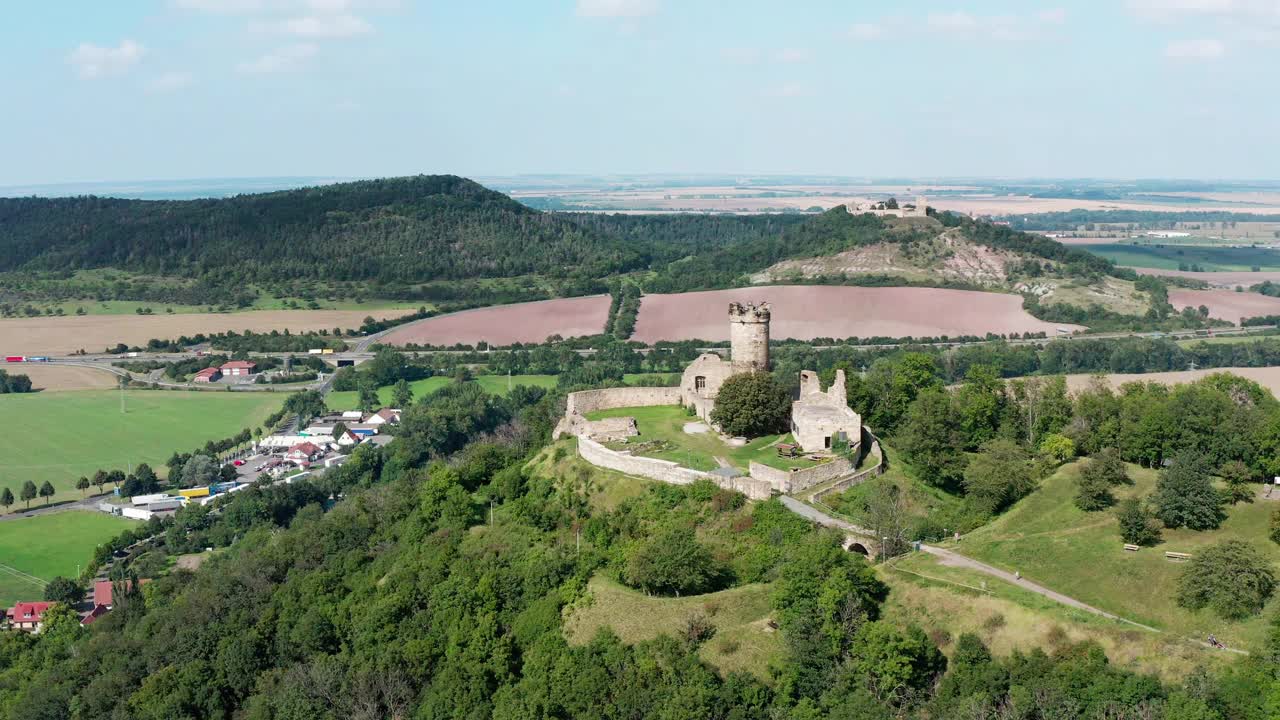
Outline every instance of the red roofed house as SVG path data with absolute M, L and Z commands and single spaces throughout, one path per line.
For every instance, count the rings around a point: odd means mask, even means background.
M 290 460 L 298 462 L 307 462 L 315 460 L 324 455 L 324 450 L 318 446 L 310 442 L 302 442 L 290 448 L 285 457 Z
M 210 367 L 202 370 L 195 374 L 192 382 L 203 383 L 207 383 L 219 380 L 222 376 L 221 370 L 217 367 Z
M 242 360 L 234 360 L 223 364 L 220 368 L 223 375 L 230 376 L 247 376 L 256 373 L 256 363 L 252 361 Z
M 9 612 L 9 621 L 12 628 L 27 631 L 39 631 L 45 611 L 55 603 L 51 602 L 18 602 Z
M 95 605 L 93 609 L 83 617 L 81 619 L 80 623 L 83 627 L 91 624 L 99 618 L 108 613 L 109 609 L 103 605 Z
M 111 580 L 96 580 L 93 589 L 93 601 L 96 606 L 102 606 L 110 610 L 113 606 L 113 586 Z M 151 581 L 148 577 L 139 580 L 139 586 L 145 585 Z
M 400 411 L 392 408 L 382 408 L 368 417 L 364 423 L 370 425 L 387 424 L 397 424 L 400 420 Z

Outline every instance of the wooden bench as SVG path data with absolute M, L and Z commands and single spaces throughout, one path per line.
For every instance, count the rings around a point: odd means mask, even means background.
M 1123 547 L 1125 551 L 1130 551 L 1135 552 L 1139 550 L 1140 548 L 1138 545 L 1125 543 Z
M 1164 554 L 1167 559 L 1177 561 L 1184 561 L 1192 558 L 1192 554 L 1178 552 L 1166 551 Z
M 789 458 L 798 456 L 798 446 L 796 445 L 783 443 L 777 445 L 777 455 L 780 457 L 787 457 Z

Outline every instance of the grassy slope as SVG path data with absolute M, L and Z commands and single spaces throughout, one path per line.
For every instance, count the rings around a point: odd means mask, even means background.
M 585 644 L 601 629 L 607 626 L 625 642 L 631 643 L 654 638 L 663 633 L 679 638 L 687 618 L 694 613 L 701 612 L 707 615 L 716 628 L 715 635 L 701 646 L 699 653 L 702 659 L 723 672 L 747 671 L 767 682 L 769 663 L 782 653 L 781 637 L 766 625 L 770 612 L 771 584 L 753 584 L 693 597 L 673 598 L 649 596 L 625 587 L 603 576 L 597 576 L 589 582 L 591 603 L 573 610 L 566 622 L 565 633 L 571 643 Z
M 745 446 L 738 448 L 728 446 L 714 433 L 689 434 L 682 431 L 686 423 L 698 421 L 678 406 L 656 406 L 607 410 L 588 414 L 588 419 L 600 419 L 612 417 L 636 417 L 639 435 L 630 439 L 630 444 L 656 440 L 665 441 L 675 447 L 659 451 L 642 453 L 643 455 L 672 461 L 691 468 L 708 471 L 717 467 L 716 456 L 726 458 L 733 466 L 745 471 L 752 460 L 781 469 L 796 467 L 811 467 L 816 463 L 800 458 L 779 458 L 773 445 L 778 442 L 794 442 L 790 434 L 772 435 L 754 439 Z
M 976 633 L 997 655 L 1006 655 L 1015 650 L 1028 651 L 1038 647 L 1049 651 L 1067 641 L 1091 640 L 1101 644 L 1113 664 L 1140 672 L 1153 672 L 1170 681 L 1183 677 L 1199 665 L 1231 663 L 1236 657 L 1213 651 L 1169 633 L 1152 633 L 1065 606 L 972 570 L 942 566 L 929 554 L 914 553 L 879 568 L 880 577 L 892 588 L 883 612 L 891 621 L 916 624 L 929 633 L 948 655 L 954 648 L 954 641 L 964 632 Z
M 0 522 L 0 564 L 35 576 L 47 581 L 58 575 L 73 577 L 77 574 L 77 567 L 87 564 L 95 547 L 137 523 L 102 513 L 70 511 Z M 9 607 L 17 600 L 39 600 L 43 597 L 41 588 L 28 581 L 17 578 L 0 567 L 0 606 Z
M 1175 600 L 1177 581 L 1184 565 L 1164 559 L 1164 551 L 1195 553 L 1207 545 L 1232 537 L 1251 542 L 1274 560 L 1280 561 L 1280 548 L 1266 540 L 1268 518 L 1275 505 L 1267 500 L 1231 507 L 1227 521 L 1216 531 L 1165 530 L 1163 544 L 1134 553 L 1124 551 L 1114 515 L 1110 512 L 1084 513 L 1072 504 L 1078 465 L 1068 465 L 1045 481 L 1042 487 L 992 523 L 969 534 L 955 549 L 1009 571 L 1017 570 L 1030 579 L 1118 615 L 1165 630 L 1176 637 L 1198 637 L 1214 633 L 1232 646 L 1255 647 L 1266 625 L 1262 616 L 1243 622 L 1225 622 L 1208 611 L 1192 612 L 1177 606 Z M 1118 490 L 1117 497 L 1149 495 L 1156 482 L 1157 472 L 1130 466 L 1135 486 Z
M 174 451 L 190 451 L 210 440 L 221 439 L 259 424 L 282 404 L 283 395 L 271 393 L 246 393 L 131 391 L 125 393 L 126 414 L 120 414 L 120 394 L 115 390 L 0 395 L 0 410 L 13 426 L 0 436 L 0 487 L 9 486 L 17 498 L 22 483 L 30 479 L 38 486 L 47 479 L 59 491 L 54 500 L 80 496 L 73 486 L 81 475 L 92 475 L 97 469 L 122 469 L 145 461 L 158 469 Z

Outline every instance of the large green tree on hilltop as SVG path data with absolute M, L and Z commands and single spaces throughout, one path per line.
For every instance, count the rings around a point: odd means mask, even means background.
M 725 380 L 720 389 L 710 420 L 726 434 L 751 438 L 783 432 L 788 428 L 791 405 L 791 398 L 786 388 L 767 372 L 754 372 L 735 375 Z
M 1168 467 L 1163 470 L 1157 484 L 1155 496 L 1156 515 L 1169 528 L 1186 527 L 1193 530 L 1207 530 L 1217 528 L 1225 516 L 1222 497 L 1213 486 L 1208 461 L 1199 453 L 1193 450 L 1186 450 L 1173 457 Z

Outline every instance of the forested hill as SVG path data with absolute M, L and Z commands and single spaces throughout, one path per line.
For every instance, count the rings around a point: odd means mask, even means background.
M 648 260 L 622 242 L 559 215 L 537 212 L 467 179 L 451 176 L 419 176 L 348 183 L 223 199 L 179 201 L 122 200 L 95 197 L 0 199 L 0 271 L 112 268 L 150 274 L 211 279 L 221 284 L 304 278 L 402 283 L 430 280 L 582 273 L 598 277 L 643 266 Z
M 46 284 L 64 283 L 59 292 L 70 297 L 88 286 L 67 279 L 70 272 L 102 268 L 197 281 L 202 302 L 250 285 L 304 285 L 312 281 L 364 284 L 373 295 L 432 300 L 494 298 L 493 288 L 413 290 L 424 283 L 538 276 L 552 281 L 524 283 L 514 301 L 548 293 L 579 294 L 604 290 L 602 279 L 642 271 L 647 292 L 736 287 L 775 263 L 884 245 L 921 258 L 918 249 L 930 243 L 943 254 L 951 252 L 938 241 L 945 232 L 1017 260 L 1052 261 L 1055 273 L 1065 277 L 1116 273 L 1110 262 L 1041 237 L 948 214 L 902 221 L 847 213 L 842 206 L 818 215 L 616 215 L 540 212 L 464 178 L 444 175 L 372 180 L 221 199 L 162 201 L 99 198 L 0 198 L 0 292 L 36 298 L 33 277 Z M 925 284 L 951 282 L 926 261 L 912 281 Z

